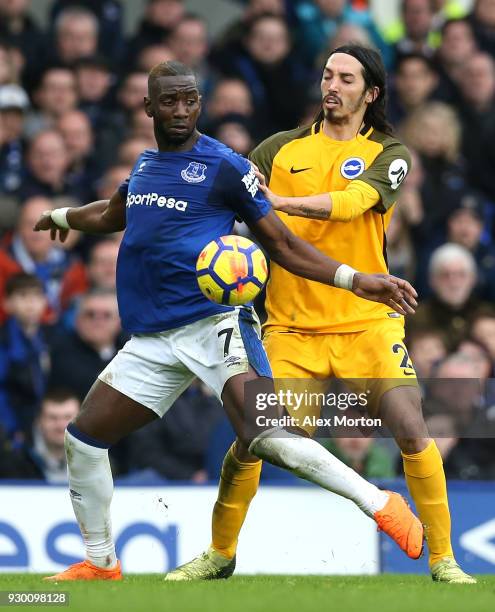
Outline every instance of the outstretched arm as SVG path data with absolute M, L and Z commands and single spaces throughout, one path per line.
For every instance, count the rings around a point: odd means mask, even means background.
M 323 254 L 308 243 L 294 235 L 278 218 L 273 211 L 257 221 L 249 224 L 251 230 L 269 254 L 270 258 L 293 274 L 322 283 L 350 290 L 359 297 L 372 301 L 384 303 L 403 315 L 414 313 L 414 309 L 417 305 L 416 299 L 417 295 L 413 287 L 406 281 L 390 275 L 382 274 L 371 275 L 358 272 Z
M 256 169 L 256 175 L 260 184 L 260 189 L 275 209 L 293 216 L 298 216 L 322 220 L 328 220 L 346 222 L 351 221 L 375 206 L 380 202 L 380 195 L 374 188 L 359 181 L 352 181 L 345 190 L 329 193 L 328 192 L 309 196 L 299 196 L 291 197 L 278 195 L 272 192 L 266 184 L 264 176 Z
M 45 231 L 50 230 L 52 240 L 56 239 L 58 234 L 61 241 L 64 242 L 70 229 L 75 229 L 87 233 L 104 234 L 122 231 L 126 227 L 125 202 L 117 190 L 110 200 L 102 200 L 93 202 L 81 207 L 65 209 L 57 209 L 57 211 L 45 211 L 34 227 L 34 231 Z

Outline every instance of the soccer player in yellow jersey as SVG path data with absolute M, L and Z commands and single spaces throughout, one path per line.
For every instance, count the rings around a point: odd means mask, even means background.
M 351 285 L 355 267 L 366 272 L 387 272 L 385 233 L 401 186 L 410 168 L 410 157 L 406 148 L 394 137 L 385 116 L 386 74 L 378 52 L 356 45 L 347 45 L 332 52 L 324 68 L 321 84 L 322 108 L 320 115 L 313 125 L 274 135 L 263 142 L 251 153 L 250 159 L 258 167 L 264 190 L 282 220 L 295 234 L 311 243 L 322 252 L 351 264 L 342 268 L 343 282 Z M 420 394 L 414 369 L 404 344 L 404 319 L 385 305 L 365 301 L 348 292 L 296 277 L 272 261 L 266 301 L 268 318 L 264 328 L 264 343 L 275 379 L 298 379 L 334 377 L 344 379 L 377 379 L 382 382 L 375 409 L 395 437 L 402 452 L 406 481 L 426 531 L 432 579 L 449 583 L 473 583 L 475 579 L 463 572 L 454 559 L 450 539 L 450 518 L 442 460 L 434 441 L 429 438 L 422 414 Z M 237 440 L 228 452 L 223 465 L 218 498 L 214 508 L 212 545 L 206 553 L 168 574 L 167 579 L 184 580 L 224 577 L 233 571 L 238 535 L 258 485 L 261 465 Z

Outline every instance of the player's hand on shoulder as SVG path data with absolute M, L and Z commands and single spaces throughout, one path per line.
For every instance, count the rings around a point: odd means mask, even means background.
M 354 275 L 353 293 L 359 297 L 373 301 L 383 303 L 391 307 L 395 311 L 403 315 L 414 314 L 417 303 L 417 294 L 415 290 L 409 282 L 391 275 L 383 274 L 370 274 L 358 273 Z
M 259 188 L 266 198 L 272 205 L 273 209 L 278 210 L 282 210 L 283 201 L 281 197 L 273 193 L 269 188 L 266 183 L 265 177 L 257 167 L 251 162 L 252 165 L 255 172 L 256 177 L 259 182 Z
M 64 229 L 57 226 L 51 217 L 51 211 L 48 210 L 43 212 L 34 227 L 32 231 L 50 231 L 52 241 L 58 238 L 61 242 L 65 242 L 69 233 L 69 229 Z

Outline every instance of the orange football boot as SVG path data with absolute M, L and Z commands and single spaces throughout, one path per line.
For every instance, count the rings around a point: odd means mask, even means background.
M 117 567 L 110 569 L 105 569 L 95 566 L 90 561 L 86 560 L 72 565 L 64 571 L 54 575 L 43 578 L 44 581 L 56 582 L 63 581 L 99 580 L 122 580 L 121 562 L 117 560 Z
M 389 495 L 389 500 L 382 510 L 375 512 L 374 517 L 379 529 L 389 535 L 408 556 L 413 559 L 419 559 L 423 553 L 424 535 L 424 529 L 422 524 L 418 518 L 413 513 L 404 497 L 397 493 L 390 491 L 386 491 Z

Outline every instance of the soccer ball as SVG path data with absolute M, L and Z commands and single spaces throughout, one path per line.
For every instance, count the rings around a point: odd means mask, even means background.
M 205 246 L 199 255 L 196 266 L 197 281 L 202 292 L 209 300 L 221 304 L 235 306 L 250 302 L 258 295 L 266 281 L 268 272 L 267 264 L 264 254 L 258 246 L 250 240 L 244 237 L 233 235 L 227 235 L 212 241 Z

